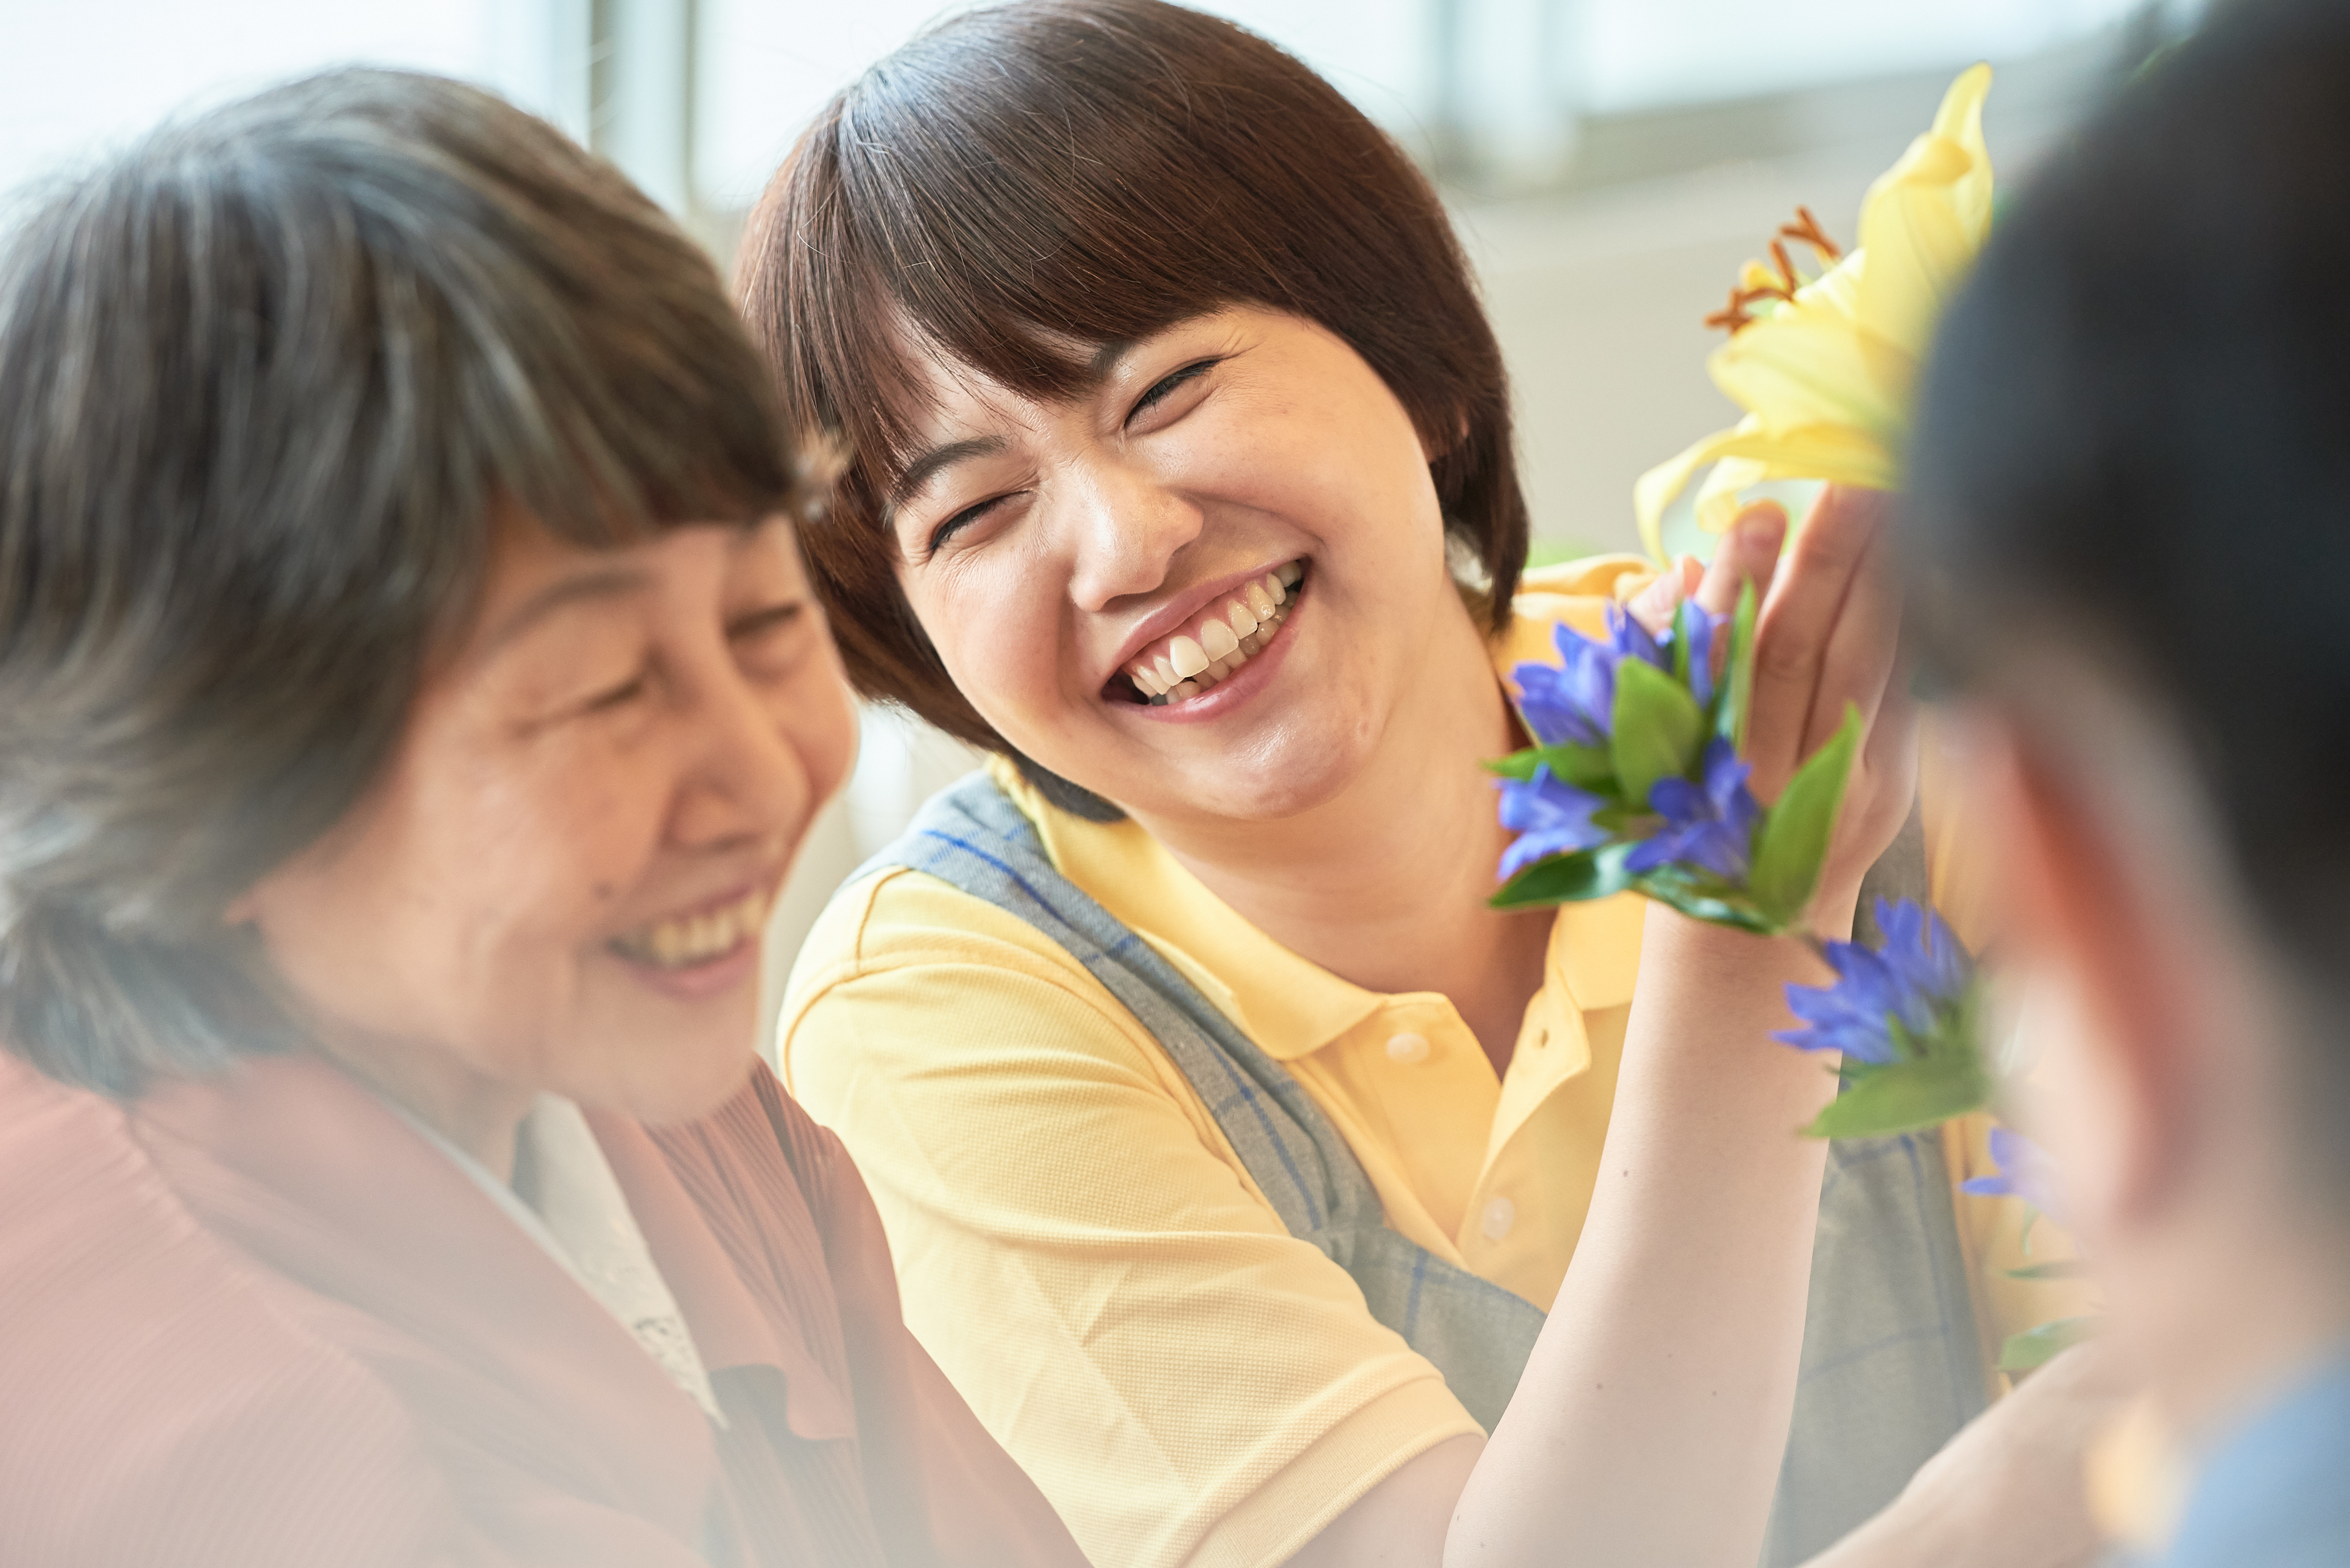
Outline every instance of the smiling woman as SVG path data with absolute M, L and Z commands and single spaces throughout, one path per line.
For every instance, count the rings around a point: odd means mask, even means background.
M 1592 631 L 1618 596 L 1659 617 L 1682 584 L 1720 614 L 1749 576 L 1766 593 L 1748 759 L 1766 801 L 1854 704 L 1871 724 L 1813 924 L 1848 928 L 1858 882 L 1908 813 L 1915 784 L 1915 718 L 1892 666 L 1898 612 L 1872 495 L 1834 491 L 1781 565 L 1785 518 L 1756 509 L 1707 570 L 1645 589 L 1620 556 L 1521 584 L 1526 534 L 1501 362 L 1441 206 L 1399 150 L 1311 71 L 1232 24 L 1152 0 L 1031 0 L 942 22 L 847 88 L 802 139 L 755 214 L 737 265 L 747 316 L 779 370 L 786 416 L 854 454 L 807 550 L 857 684 L 997 753 L 840 892 L 801 950 L 777 1033 L 787 1082 L 850 1147 L 884 1208 L 915 1332 L 1104 1563 L 1556 1562 L 1797 1562 L 1888 1501 L 1989 1392 L 1962 1241 L 1938 1147 L 1911 1141 L 1836 1172 L 1824 1218 L 1822 1153 L 1792 1137 L 1833 1090 L 1833 1077 L 1759 1049 L 1808 957 L 1621 900 L 1528 915 L 1486 906 L 1506 840 L 1481 762 L 1523 742 L 1498 668 L 1544 654 L 1560 621 Z M 1921 1556 L 1995 1558 L 2014 1538 L 1992 1528 L 1918 1543 Z
M 487 94 L 429 78 L 355 71 L 288 86 L 163 131 L 35 212 L 0 255 L 0 1561 L 255 1568 L 328 1563 L 1074 1568 L 1068 1533 L 904 1332 L 880 1231 L 853 1168 L 755 1061 L 756 971 L 764 916 L 808 824 L 849 763 L 851 706 L 792 537 L 800 491 L 764 371 L 705 257 L 614 171 Z

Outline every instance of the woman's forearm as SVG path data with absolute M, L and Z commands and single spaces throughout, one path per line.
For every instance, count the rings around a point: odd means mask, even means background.
M 1759 1552 L 1792 1413 L 1825 1146 L 1794 1136 L 1835 1092 L 1821 1059 L 1771 1045 L 1767 1032 L 1786 1023 L 1783 985 L 1821 979 L 1818 962 L 1801 946 L 1707 927 L 1656 906 L 1649 912 L 1624 1062 L 1592 1205 L 1565 1279 L 1514 1396 L 1466 1484 L 1444 1550 L 1450 1568 L 1560 1563 L 1750 1568 Z

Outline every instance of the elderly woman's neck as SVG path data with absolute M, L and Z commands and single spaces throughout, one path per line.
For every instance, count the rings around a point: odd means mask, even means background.
M 479 1076 L 451 1061 L 411 1048 L 321 1041 L 318 1052 L 368 1088 L 427 1127 L 504 1183 L 513 1182 L 518 1127 L 536 1096 L 535 1089 Z
M 1525 1003 L 1540 982 L 1550 922 L 1546 912 L 1501 916 L 1485 906 L 1508 836 L 1498 824 L 1492 780 L 1479 764 L 1521 743 L 1480 628 L 1464 618 L 1437 645 L 1364 765 L 1338 794 L 1298 815 L 1270 822 L 1145 820 L 1145 824 L 1200 879 L 1240 914 L 1285 946 L 1355 983 L 1383 992 L 1432 991 L 1450 996 L 1500 1067 L 1504 1064 Z

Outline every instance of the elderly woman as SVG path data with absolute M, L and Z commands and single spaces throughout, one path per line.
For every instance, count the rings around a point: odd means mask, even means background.
M 103 1564 L 1078 1564 L 1068 1533 L 902 1329 L 882 1232 L 854 1169 L 754 1062 L 755 978 L 763 914 L 813 813 L 843 775 L 853 740 L 845 687 L 789 533 L 795 486 L 763 370 L 706 260 L 612 170 L 483 93 L 422 78 L 353 73 L 279 89 L 161 135 L 38 209 L 0 262 L 0 1562 Z
M 782 1016 L 786 1081 L 846 1140 L 880 1199 L 915 1331 L 1098 1561 L 1139 1568 L 1504 1557 L 1752 1564 L 1800 1560 L 1869 1515 L 1985 1400 L 2002 1322 L 1980 1233 L 2012 1220 L 1956 1210 L 1939 1143 L 1913 1137 L 1841 1153 L 1823 1191 L 1823 1151 L 1791 1136 L 1833 1088 L 1815 1063 L 1767 1044 L 1805 955 L 1624 899 L 1513 915 L 1485 906 L 1505 841 L 1481 762 L 1523 742 L 1499 669 L 1544 656 L 1561 621 L 1592 633 L 1638 564 L 1620 557 L 1522 585 L 1527 535 L 1500 356 L 1440 205 L 1392 142 L 1297 62 L 1228 23 L 1150 0 L 1032 0 L 935 27 L 842 92 L 776 177 L 738 263 L 747 310 L 780 369 L 788 418 L 843 436 L 855 457 L 808 551 L 856 683 L 997 754 L 840 894 L 803 951 Z M 1871 725 L 1813 922 L 1838 932 L 1913 798 L 1915 721 L 1892 670 L 1897 616 L 1874 496 L 1832 493 L 1778 566 L 1786 519 L 1751 512 L 1703 578 L 1667 579 L 1641 603 L 1655 615 L 1685 583 L 1719 611 L 1749 576 L 1767 590 L 1749 759 L 1766 799 L 1856 703 Z

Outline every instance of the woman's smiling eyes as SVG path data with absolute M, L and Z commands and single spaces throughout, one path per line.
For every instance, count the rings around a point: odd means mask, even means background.
M 1151 384 L 1130 406 L 1119 425 L 1123 433 L 1137 433 L 1137 423 L 1166 407 L 1170 400 L 1188 386 L 1197 384 L 1231 356 L 1218 355 L 1192 360 Z M 927 561 L 968 527 L 985 519 L 1003 504 L 1028 493 L 1024 490 L 1014 490 L 993 495 L 958 510 L 933 526 L 924 538 L 922 560 Z M 1177 409 L 1151 428 L 1162 428 L 1189 409 Z

